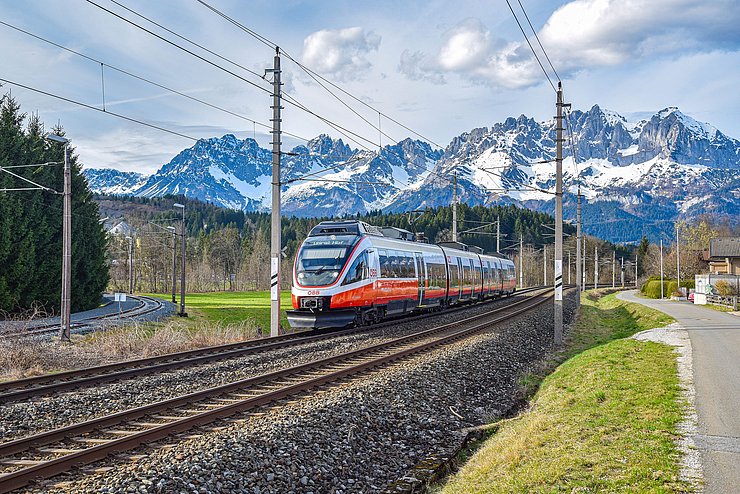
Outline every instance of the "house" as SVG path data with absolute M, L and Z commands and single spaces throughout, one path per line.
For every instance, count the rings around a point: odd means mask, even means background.
M 740 237 L 726 237 L 710 239 L 709 258 L 708 257 L 710 274 L 725 274 L 740 275 Z

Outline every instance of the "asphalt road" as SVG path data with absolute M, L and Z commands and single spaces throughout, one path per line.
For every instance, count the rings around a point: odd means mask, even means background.
M 705 493 L 710 494 L 721 494 L 740 493 L 740 316 L 717 311 L 687 302 L 663 301 L 635 297 L 636 291 L 620 293 L 619 298 L 644 305 L 661 311 L 675 318 L 687 331 L 691 340 L 698 426 L 698 433 L 695 442 L 700 452 L 705 481 Z

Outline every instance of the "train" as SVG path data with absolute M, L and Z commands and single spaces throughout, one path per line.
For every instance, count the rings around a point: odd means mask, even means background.
M 388 318 L 415 312 L 442 310 L 446 307 L 514 294 L 516 288 L 514 263 L 508 259 L 484 254 L 480 249 L 457 242 L 430 244 L 423 241 L 409 231 L 396 228 L 380 228 L 361 221 L 323 221 L 312 229 L 298 250 L 293 267 L 291 292 L 293 310 L 287 311 L 288 322 L 292 327 L 321 329 L 373 324 Z

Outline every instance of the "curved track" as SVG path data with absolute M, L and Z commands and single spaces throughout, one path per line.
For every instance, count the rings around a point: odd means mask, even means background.
M 286 347 L 304 344 L 365 331 L 370 331 L 397 324 L 399 320 L 390 320 L 370 327 L 360 327 L 337 331 L 316 330 L 299 332 L 278 336 L 175 353 L 141 359 L 127 361 L 39 376 L 12 381 L 0 382 L 0 404 L 108 382 L 116 381 L 185 367 L 190 368 L 197 365 L 255 354 Z M 435 317 L 439 313 L 426 313 L 403 320 Z M 515 293 L 523 294 L 542 289 L 534 286 Z M 464 310 L 468 305 L 448 310 L 448 312 Z M 482 303 L 492 302 L 499 299 L 493 299 Z
M 293 397 L 348 377 L 365 373 L 419 353 L 429 351 L 475 334 L 532 309 L 551 299 L 553 290 L 547 289 L 538 294 L 488 312 L 346 353 L 204 390 L 77 424 L 0 444 L 0 464 L 7 466 L 0 478 L 0 494 L 20 488 L 37 479 L 50 477 L 67 471 L 76 466 L 101 460 L 113 453 L 132 449 L 166 437 L 289 397 Z
M 102 321 L 111 320 L 117 320 L 119 317 L 124 318 L 130 318 L 137 317 L 151 313 L 161 309 L 163 305 L 161 300 L 154 298 L 142 296 L 128 296 L 139 301 L 138 305 L 122 311 L 118 313 L 87 317 L 73 322 L 69 325 L 71 330 L 78 330 L 93 326 Z M 6 332 L 0 336 L 6 338 L 21 338 L 48 335 L 60 331 L 60 323 L 51 323 L 42 325 L 34 326 L 32 328 L 16 332 Z

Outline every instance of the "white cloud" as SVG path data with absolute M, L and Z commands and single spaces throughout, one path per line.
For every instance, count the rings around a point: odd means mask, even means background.
M 574 0 L 554 11 L 538 34 L 561 77 L 567 77 L 579 71 L 602 66 L 617 66 L 647 60 L 720 50 L 736 51 L 740 47 L 740 31 L 736 27 L 740 20 L 740 3 L 735 0 L 721 0 L 710 2 L 695 0 Z M 543 75 L 526 42 L 494 39 L 490 31 L 478 19 L 466 19 L 445 33 L 437 52 L 433 55 L 403 50 L 398 70 L 410 79 L 442 83 L 446 74 L 456 74 L 480 84 L 510 88 L 530 87 L 544 81 Z M 548 63 L 540 53 L 543 64 Z M 532 44 L 538 48 L 532 36 Z
M 301 59 L 308 66 L 321 73 L 332 76 L 341 81 L 358 80 L 363 78 L 372 65 L 367 57 L 370 52 L 378 50 L 381 40 L 380 36 L 372 32 L 366 32 L 362 27 L 351 27 L 346 29 L 336 30 L 322 30 L 312 33 L 304 39 L 304 47 Z

